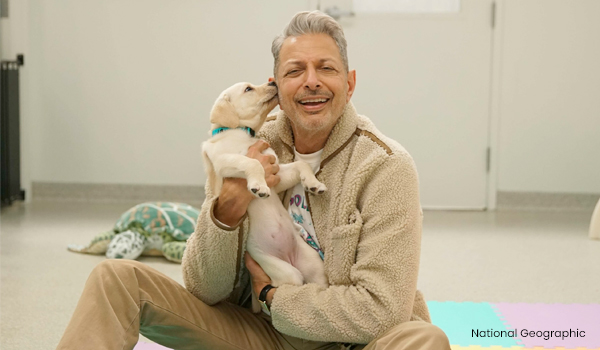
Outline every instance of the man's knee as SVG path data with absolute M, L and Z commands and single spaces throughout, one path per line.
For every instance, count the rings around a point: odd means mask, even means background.
M 449 340 L 445 332 L 439 327 L 429 323 L 421 322 L 424 324 L 422 332 L 423 332 L 423 336 L 431 341 L 431 344 L 440 346 L 439 349 L 444 349 L 443 345 L 449 348 Z
M 139 262 L 134 260 L 124 259 L 106 259 L 101 262 L 95 266 L 94 271 L 98 270 L 99 272 L 110 270 L 119 270 L 125 268 L 125 269 L 130 268 L 135 266 L 144 265 Z
M 427 348 L 436 349 L 450 349 L 449 340 L 444 331 L 437 326 L 427 322 L 419 321 L 408 322 L 407 328 L 405 326 L 405 331 L 413 338 L 415 343 L 422 344 Z
M 378 338 L 368 345 L 365 349 L 371 350 L 388 349 L 429 349 L 450 350 L 449 340 L 443 330 L 432 324 L 421 321 L 412 321 L 397 325 Z
M 128 275 L 135 269 L 144 269 L 145 265 L 139 262 L 134 260 L 122 259 L 106 259 L 101 262 L 95 266 L 90 275 L 91 278 L 100 276 L 104 279 L 120 278 Z

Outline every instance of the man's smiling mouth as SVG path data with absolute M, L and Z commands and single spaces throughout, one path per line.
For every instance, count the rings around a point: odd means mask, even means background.
M 316 105 L 318 104 L 327 102 L 329 99 L 325 98 L 320 98 L 318 99 L 308 99 L 301 101 L 299 101 L 300 104 L 305 105 Z
M 326 103 L 330 101 L 330 98 L 320 97 L 310 97 L 308 98 L 304 98 L 298 101 L 298 102 L 302 107 L 304 110 L 313 112 L 322 109 L 326 104 Z

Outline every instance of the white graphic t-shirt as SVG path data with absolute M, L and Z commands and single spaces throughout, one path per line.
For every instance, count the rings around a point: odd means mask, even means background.
M 298 226 L 305 241 L 318 252 L 322 259 L 324 259 L 324 255 L 318 242 L 313 224 L 311 214 L 308 207 L 308 203 L 305 197 L 306 195 L 305 190 L 302 184 L 298 183 L 292 190 L 288 211 L 293 220 Z M 295 157 L 294 161 L 304 161 L 310 165 L 315 173 L 319 170 L 321 158 L 322 150 L 309 154 L 300 154 L 294 148 Z

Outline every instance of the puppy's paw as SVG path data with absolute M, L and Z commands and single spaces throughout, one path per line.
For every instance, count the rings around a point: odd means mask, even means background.
M 259 182 L 254 182 L 248 181 L 248 190 L 255 196 L 259 198 L 266 198 L 270 196 L 270 190 L 266 183 L 266 182 L 263 181 L 263 183 Z
M 324 184 L 320 182 L 315 178 L 310 178 L 306 179 L 301 179 L 301 181 L 305 189 L 310 192 L 314 194 L 323 194 L 327 189 L 327 188 Z

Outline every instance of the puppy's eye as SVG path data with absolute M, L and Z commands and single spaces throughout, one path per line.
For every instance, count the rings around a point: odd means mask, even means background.
M 248 92 L 254 90 L 252 87 L 248 86 L 244 91 L 244 92 Z

